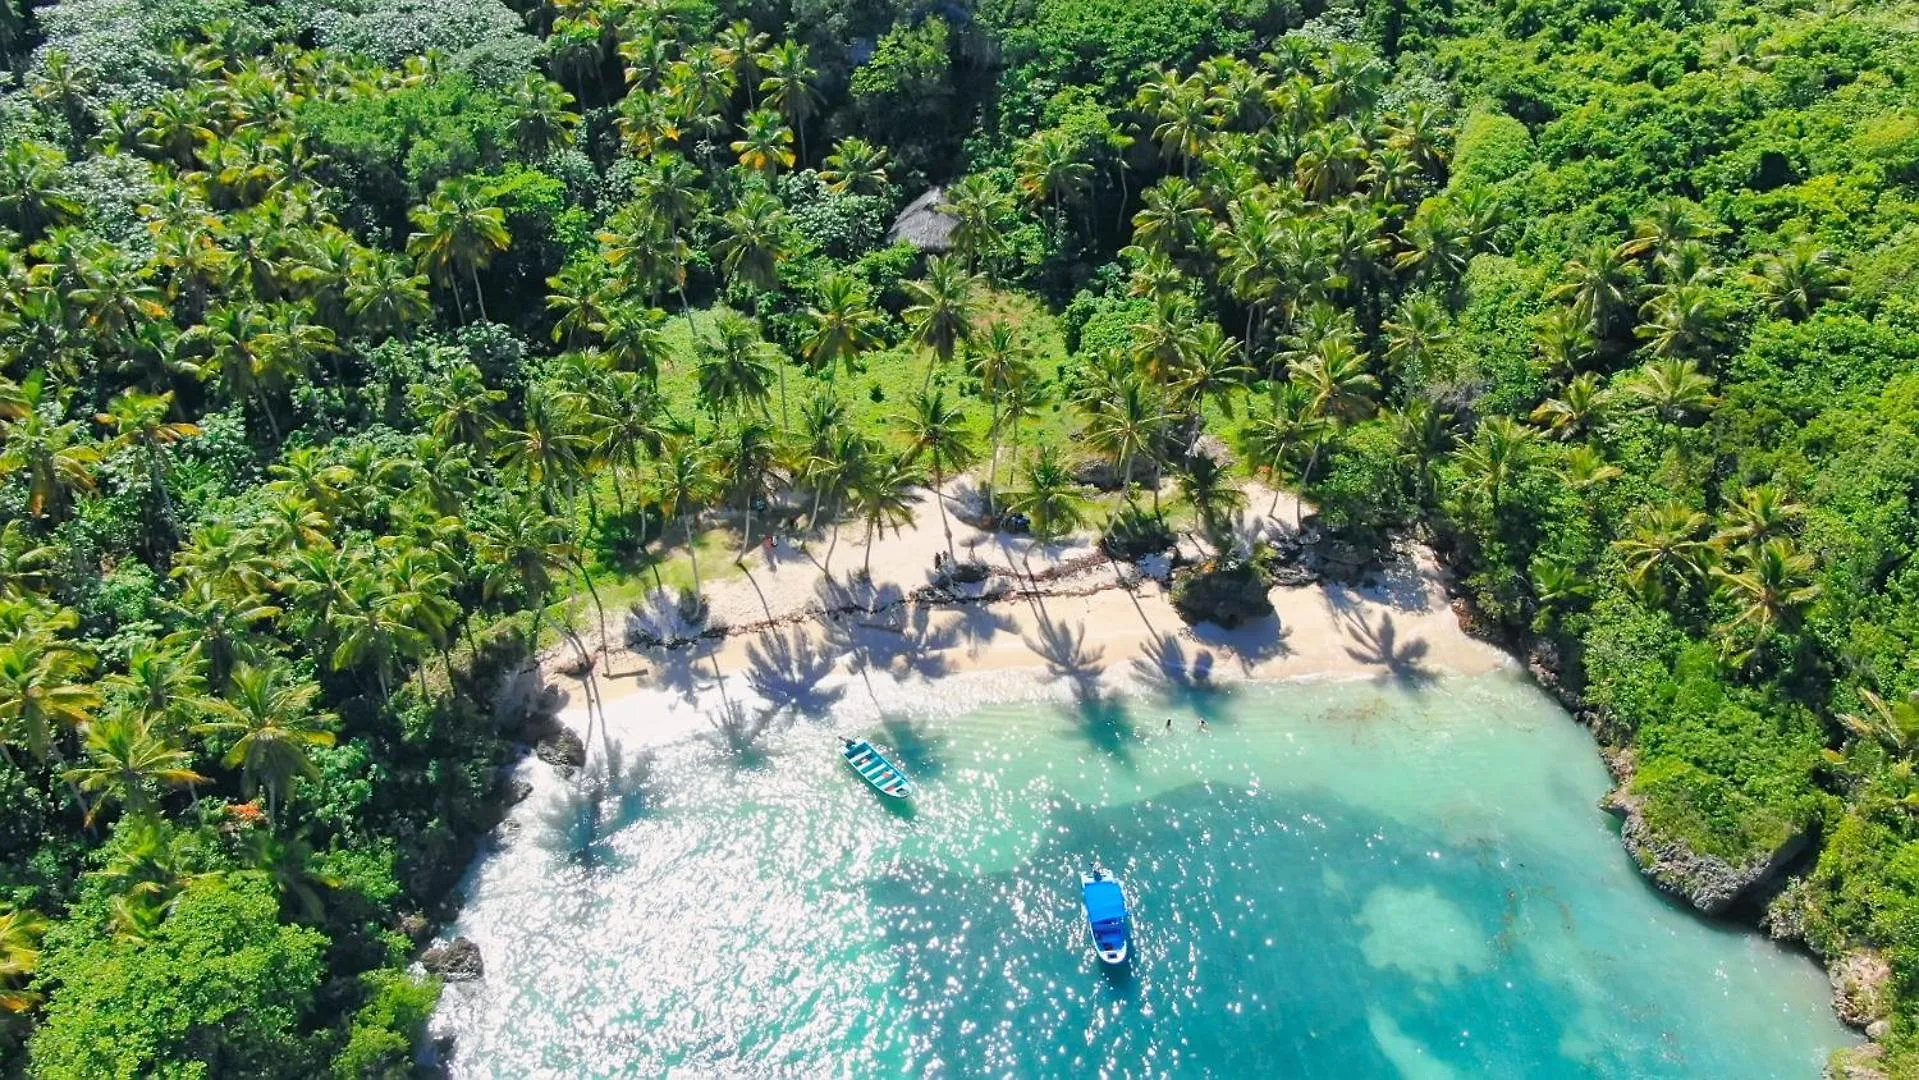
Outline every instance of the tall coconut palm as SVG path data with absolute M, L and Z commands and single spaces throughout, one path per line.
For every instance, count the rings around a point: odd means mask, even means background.
M 866 580 L 871 580 L 871 562 L 877 531 L 882 537 L 887 527 L 901 528 L 915 520 L 912 490 L 926 483 L 926 476 L 907 455 L 877 454 L 855 477 L 850 493 L 857 513 L 867 527 L 863 570 Z
M 316 708 L 320 687 L 296 677 L 285 665 L 278 662 L 261 667 L 242 665 L 234 670 L 227 696 L 216 705 L 216 718 L 204 726 L 206 730 L 238 736 L 222 760 L 227 766 L 241 769 L 243 792 L 250 796 L 261 789 L 266 792 L 268 818 L 277 822 L 279 809 L 294 778 L 318 779 L 320 773 L 310 757 L 313 749 L 334 745 L 335 717 Z
M 198 425 L 188 422 L 170 420 L 174 396 L 171 391 L 155 395 L 129 389 L 115 398 L 104 412 L 96 414 L 96 421 L 113 428 L 116 445 L 135 450 L 147 472 L 150 489 L 157 496 L 169 520 L 174 514 L 166 476 L 168 447 L 200 433 Z
M 732 281 L 762 293 L 776 286 L 778 265 L 787 255 L 788 215 L 777 198 L 763 191 L 754 190 L 748 193 L 738 206 L 724 216 L 723 223 L 726 233 L 716 248 L 724 271 Z
M 1796 321 L 1806 318 L 1825 300 L 1842 298 L 1847 294 L 1849 273 L 1839 262 L 1836 254 L 1808 237 L 1799 237 L 1785 251 L 1763 256 L 1746 279 L 1761 291 L 1774 315 Z
M 1629 310 L 1631 286 L 1626 260 L 1611 244 L 1595 243 L 1580 256 L 1568 261 L 1565 267 L 1566 281 L 1552 289 L 1547 296 L 1553 299 L 1570 298 L 1577 314 L 1596 340 L 1604 341 L 1610 337 L 1622 314 Z
M 1473 494 L 1483 496 L 1492 515 L 1497 517 L 1505 505 L 1504 498 L 1512 485 L 1534 461 L 1537 430 L 1503 416 L 1489 418 L 1481 424 L 1474 440 L 1460 450 L 1457 461 Z
M 763 61 L 765 74 L 759 85 L 766 96 L 767 105 L 779 113 L 798 136 L 800 163 L 807 160 L 805 137 L 807 123 L 819 108 L 821 101 L 816 85 L 817 73 L 810 65 L 808 52 L 805 46 L 789 40 L 781 42 L 766 53 Z
M 1198 516 L 1204 533 L 1216 549 L 1223 546 L 1221 541 L 1229 516 L 1244 509 L 1247 501 L 1244 491 L 1231 482 L 1225 466 L 1210 454 L 1198 453 L 1189 457 L 1176 480 L 1181 495 Z
M 1052 128 L 1037 132 L 1021 142 L 1014 158 L 1019 189 L 1035 204 L 1050 205 L 1057 216 L 1063 214 L 1067 203 L 1080 197 L 1090 185 L 1093 174 L 1093 166 L 1084 159 L 1074 139 L 1064 129 Z
M 97 688 L 83 678 L 92 668 L 91 657 L 45 633 L 25 632 L 0 645 L 0 745 L 22 746 L 35 760 L 45 760 L 55 752 L 56 740 L 64 731 L 86 727 L 103 699 Z
M 709 447 L 689 437 L 677 436 L 666 440 L 656 464 L 652 484 L 653 496 L 664 516 L 677 519 L 686 542 L 694 580 L 695 596 L 703 594 L 697 554 L 697 540 L 692 525 L 699 514 L 718 494 L 719 479 L 714 468 Z
M 898 418 L 907 440 L 906 464 L 924 463 L 932 475 L 934 501 L 939 511 L 950 558 L 956 558 L 952 533 L 945 506 L 944 482 L 947 476 L 970 467 L 977 458 L 977 449 L 964 422 L 964 416 L 957 404 L 948 402 L 943 387 L 928 392 L 923 391 L 915 396 L 908 410 Z
M 954 257 L 962 260 L 969 270 L 978 269 L 983 260 L 988 260 L 999 251 L 1003 227 L 1012 210 L 1011 200 L 993 181 L 981 174 L 975 173 L 962 178 L 947 188 L 939 210 L 953 219 L 951 241 Z
M 1129 501 L 1133 499 L 1133 477 L 1136 465 L 1142 457 L 1157 463 L 1159 447 L 1169 420 L 1169 415 L 1154 388 L 1141 377 L 1128 373 L 1083 403 L 1088 418 L 1084 434 L 1087 445 L 1107 456 L 1118 469 L 1123 490 Z M 1159 487 L 1156 465 L 1153 497 L 1155 513 L 1159 511 Z
M 1565 441 L 1583 437 L 1592 431 L 1603 417 L 1609 398 L 1595 373 L 1583 372 L 1571 379 L 1559 397 L 1547 399 L 1531 411 L 1531 421 L 1542 426 L 1560 440 Z
M 510 248 L 512 238 L 505 224 L 504 210 L 493 203 L 493 197 L 483 181 L 473 176 L 443 180 L 425 204 L 414 208 L 409 215 L 417 230 L 408 237 L 407 249 L 425 273 L 453 290 L 457 306 L 462 306 L 457 281 L 462 273 L 471 281 L 481 321 L 488 321 L 479 273 L 498 254 Z
M 63 515 L 77 495 L 94 490 L 100 458 L 99 447 L 84 441 L 84 426 L 77 421 L 61 421 L 55 408 L 43 399 L 43 373 L 36 373 L 25 385 L 29 407 L 15 419 L 0 426 L 0 475 L 23 476 L 27 492 L 27 512 L 37 518 L 56 518 Z
M 1025 486 L 1009 495 L 1009 509 L 1027 516 L 1034 535 L 1043 539 L 1056 538 L 1079 526 L 1084 521 L 1083 500 L 1071 470 L 1065 463 L 1056 446 L 1043 445 L 1037 457 L 1028 467 L 1025 474 Z
M 47 924 L 43 916 L 31 909 L 7 905 L 0 908 L 0 1013 L 21 1014 L 30 1011 L 42 998 L 39 992 L 27 988 L 38 970 L 41 952 L 40 946 Z
M 435 439 L 447 446 L 464 446 L 482 454 L 490 454 L 503 425 L 498 411 L 508 395 L 486 385 L 484 375 L 472 364 L 462 364 L 445 372 L 441 377 L 413 384 L 409 387 L 416 413 Z
M 754 505 L 767 493 L 777 447 L 767 426 L 744 417 L 723 435 L 717 447 L 717 467 L 726 487 L 738 497 L 743 516 L 740 547 L 735 560 L 736 564 L 742 562 L 751 545 Z
M 934 366 L 949 362 L 958 346 L 971 338 L 979 279 L 954 258 L 936 256 L 928 260 L 925 278 L 908 284 L 908 291 L 914 302 L 904 313 L 909 332 L 908 341 L 931 351 L 934 362 L 929 362 L 922 380 L 922 392 L 930 387 Z
M 698 364 L 698 396 L 713 415 L 742 414 L 748 410 L 763 411 L 776 377 L 780 380 L 782 393 L 782 427 L 785 423 L 783 360 L 776 347 L 762 339 L 756 321 L 735 312 L 722 311 L 714 321 L 715 340 L 700 344 Z
M 523 427 L 505 429 L 498 439 L 498 453 L 509 475 L 536 489 L 549 513 L 554 508 L 553 491 L 569 488 L 585 469 L 585 455 L 591 450 L 592 438 L 583 430 L 576 399 L 549 383 L 541 382 L 530 388 L 525 398 Z
M 1743 545 L 1756 546 L 1773 539 L 1787 537 L 1806 511 L 1804 505 L 1792 501 L 1778 486 L 1763 484 L 1741 490 L 1737 499 L 1723 509 L 1721 526 L 1714 536 L 1714 542 L 1724 550 Z
M 987 492 L 989 513 L 996 495 L 1000 443 L 1003 433 L 1003 408 L 1015 385 L 1030 382 L 1032 375 L 1028 349 L 1010 323 L 994 319 L 973 337 L 968 347 L 971 374 L 980 380 L 982 395 L 986 397 L 991 411 L 988 432 L 991 443 Z
M 817 300 L 803 313 L 810 330 L 801 348 L 802 356 L 816 374 L 824 373 L 830 381 L 842 365 L 852 372 L 858 371 L 859 356 L 879 344 L 879 329 L 885 318 L 873 307 L 868 291 L 851 274 L 832 272 L 822 276 L 816 286 Z

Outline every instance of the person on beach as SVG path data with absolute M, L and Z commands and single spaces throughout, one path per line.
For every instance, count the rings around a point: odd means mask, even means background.
M 1165 718 L 1165 730 L 1168 732 L 1172 731 L 1174 719 L 1170 715 Z
M 1203 732 L 1209 730 L 1208 720 L 1204 716 L 1200 716 L 1198 723 L 1198 729 Z

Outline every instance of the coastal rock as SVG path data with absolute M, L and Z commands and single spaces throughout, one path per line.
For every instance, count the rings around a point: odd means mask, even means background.
M 1832 986 L 1832 1004 L 1841 1021 L 1856 1028 L 1866 1029 L 1885 1020 L 1890 1010 L 1890 984 L 1893 971 L 1886 959 L 1874 950 L 1861 949 L 1844 952 L 1829 964 L 1828 973 Z
M 484 963 L 477 943 L 463 937 L 456 937 L 450 941 L 427 950 L 421 957 L 421 963 L 427 972 L 453 982 L 477 980 L 484 976 Z
M 512 779 L 507 782 L 504 792 L 504 804 L 509 807 L 517 805 L 529 797 L 533 791 L 533 786 L 529 782 L 518 779 Z
M 1833 1054 L 1822 1073 L 1825 1080 L 1890 1080 L 1890 1075 L 1885 1069 L 1885 1053 L 1883 1047 L 1876 1041 L 1861 1046 L 1842 1049 Z
M 562 728 L 543 739 L 536 746 L 534 752 L 539 759 L 562 770 L 575 769 L 584 766 L 586 759 L 586 749 L 580 737 L 570 730 Z
M 1639 865 L 1644 875 L 1662 890 L 1681 898 L 1706 915 L 1721 915 L 1736 899 L 1770 881 L 1806 848 L 1810 838 L 1804 833 L 1794 834 L 1770 854 L 1739 867 L 1717 856 L 1696 852 L 1678 839 L 1658 835 L 1645 821 L 1640 803 L 1622 787 L 1602 799 L 1602 807 L 1623 817 L 1622 841 Z
M 433 924 L 424 914 L 417 912 L 407 912 L 399 917 L 396 929 L 417 945 L 427 939 L 433 932 Z
M 1274 585 L 1286 587 L 1299 587 L 1310 586 L 1318 582 L 1320 576 L 1306 566 L 1296 563 L 1282 563 L 1274 566 L 1267 572 Z
M 1274 609 L 1268 594 L 1270 586 L 1261 571 L 1249 561 L 1211 560 L 1174 573 L 1171 600 L 1177 612 L 1186 623 L 1210 622 L 1228 630 L 1250 619 L 1273 615 Z

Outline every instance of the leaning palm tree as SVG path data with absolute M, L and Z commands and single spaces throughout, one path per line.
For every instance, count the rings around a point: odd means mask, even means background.
M 909 330 L 908 340 L 931 351 L 938 365 L 949 362 L 958 346 L 972 337 L 975 295 L 981 280 L 955 259 L 936 256 L 928 261 L 925 279 L 908 284 L 908 290 L 914 301 L 904 313 Z M 929 388 L 935 364 L 929 362 L 923 378 L 922 390 Z
M 1033 535 L 1043 539 L 1055 538 L 1079 526 L 1084 521 L 1083 502 L 1077 482 L 1055 446 L 1044 445 L 1026 472 L 1026 486 L 1009 495 L 1009 508 L 1028 517 Z
M 939 510 L 949 558 L 956 558 L 952 534 L 945 507 L 944 481 L 948 475 L 969 468 L 977 458 L 977 449 L 964 424 L 964 415 L 957 405 L 947 402 L 943 388 L 916 394 L 909 409 L 899 419 L 908 440 L 907 459 L 909 463 L 924 461 L 932 475 L 934 503 Z
M 116 804 L 129 813 L 140 814 L 150 806 L 154 789 L 206 783 L 206 778 L 190 769 L 193 755 L 168 741 L 137 711 L 114 712 L 88 727 L 85 742 L 85 759 L 81 765 L 65 771 L 62 777 L 95 799 L 85 815 L 88 825 L 107 804 Z
M 855 509 L 866 526 L 866 533 L 863 577 L 871 581 L 871 561 L 877 532 L 881 537 L 888 526 L 898 529 L 910 524 L 915 516 L 912 489 L 924 485 L 927 477 L 907 455 L 882 454 L 877 456 L 856 478 L 851 489 Z
M 224 764 L 241 769 L 243 792 L 249 796 L 263 789 L 268 799 L 267 816 L 274 821 L 293 778 L 317 779 L 319 775 L 310 751 L 333 745 L 335 717 L 314 707 L 319 695 L 319 685 L 299 679 L 283 664 L 275 662 L 262 667 L 242 665 L 234 670 L 227 697 L 216 706 L 216 719 L 203 726 L 206 730 L 239 736 L 223 758 Z

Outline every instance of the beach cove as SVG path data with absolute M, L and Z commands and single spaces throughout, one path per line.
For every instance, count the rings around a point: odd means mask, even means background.
M 805 553 L 752 551 L 745 576 L 708 585 L 712 622 L 736 629 L 666 647 L 613 651 L 590 687 L 549 670 L 561 722 L 582 739 L 587 764 L 569 777 L 532 758 L 519 772 L 531 792 L 472 871 L 455 933 L 478 943 L 486 978 L 449 987 L 434 1029 L 452 1037 L 455 1075 L 1237 1075 L 1468 1076 L 1505 1068 L 1543 1076 L 1814 1076 L 1829 1050 L 1856 1040 L 1833 1018 L 1817 965 L 1750 932 L 1696 918 L 1644 883 L 1597 802 L 1610 783 L 1587 734 L 1523 677 L 1510 657 L 1460 631 L 1437 567 L 1417 549 L 1364 584 L 1275 588 L 1277 618 L 1229 631 L 1181 623 L 1155 580 L 1124 574 L 1080 542 L 1040 547 L 985 538 L 954 522 L 954 547 L 999 568 L 1004 594 L 991 602 L 914 603 L 946 541 L 936 513 L 874 545 L 870 583 L 845 577 L 868 558 L 855 535 L 842 540 L 830 579 Z M 1103 861 L 1133 889 L 1141 933 L 1130 975 L 1115 981 L 1096 970 L 1076 925 L 1076 868 Z M 895 751 L 923 789 L 907 813 L 885 807 L 837 762 L 834 734 L 861 734 Z M 656 634 L 670 617 L 641 609 L 633 629 Z

